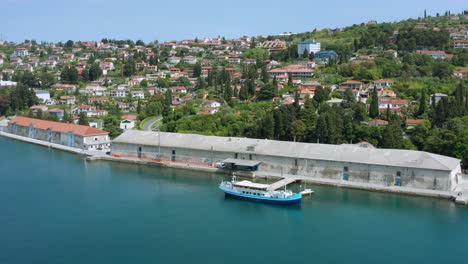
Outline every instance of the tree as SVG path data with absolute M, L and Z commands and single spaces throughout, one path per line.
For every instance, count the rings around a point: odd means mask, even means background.
M 287 85 L 290 87 L 293 87 L 293 77 L 291 73 L 288 73 L 288 81 Z
M 382 136 L 382 141 L 381 145 L 383 148 L 394 149 L 401 149 L 403 146 L 403 141 L 402 130 L 399 123 L 396 121 L 392 121 L 384 128 Z
M 123 74 L 125 77 L 129 77 L 133 75 L 136 71 L 136 67 L 135 62 L 131 56 L 125 63 L 124 65 Z
M 120 135 L 121 134 L 120 125 L 120 121 L 119 117 L 111 114 L 109 114 L 104 117 L 104 130 L 108 132 L 109 132 L 109 136 L 112 138 L 114 138 Z
M 140 82 L 140 86 L 144 88 L 148 87 L 148 80 L 146 79 L 144 79 Z
M 65 47 L 68 48 L 72 48 L 74 44 L 75 43 L 71 40 L 69 40 L 65 43 Z
M 356 103 L 353 107 L 354 113 L 353 120 L 359 123 L 367 120 L 367 111 L 366 106 L 364 103 L 358 102 L 360 103 Z
M 62 68 L 61 77 L 61 81 L 65 83 L 74 84 L 76 84 L 78 80 L 78 73 L 77 69 L 73 66 L 71 65 L 67 65 Z
M 103 73 L 101 69 L 97 63 L 94 63 L 90 66 L 89 71 L 89 79 L 90 81 L 94 81 L 101 77 Z
M 81 112 L 79 115 L 79 117 L 78 124 L 80 125 L 84 125 L 89 126 L 89 121 L 85 112 Z
M 423 116 L 426 111 L 427 105 L 427 101 L 425 88 L 421 90 L 421 95 L 419 104 L 419 108 L 417 114 L 419 116 Z
M 302 58 L 308 58 L 310 53 L 309 52 L 307 49 L 304 49 L 302 56 Z
M 302 140 L 306 134 L 306 127 L 305 123 L 301 120 L 296 120 L 291 123 L 291 132 L 293 136 L 294 140 L 294 142 L 298 141 L 302 141 Z
M 202 73 L 202 67 L 200 63 L 197 63 L 194 68 L 193 72 L 193 76 L 196 77 L 200 77 Z
M 379 113 L 378 94 L 377 89 L 375 86 L 374 89 L 372 93 L 371 101 L 369 111 L 369 116 L 372 118 L 376 118 L 379 114 Z

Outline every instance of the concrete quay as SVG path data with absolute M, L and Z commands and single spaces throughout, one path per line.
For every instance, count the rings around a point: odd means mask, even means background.
M 300 181 L 311 184 L 331 186 L 341 188 L 346 188 L 378 192 L 382 192 L 418 196 L 452 200 L 458 204 L 463 205 L 468 205 L 468 179 L 464 178 L 463 182 L 458 184 L 457 188 L 453 191 L 444 191 L 421 189 L 396 186 L 385 186 L 362 182 L 354 182 L 305 176 L 301 176 L 289 174 L 257 171 L 252 177 L 279 178 L 279 181 L 272 184 L 271 189 L 278 189 L 293 182 Z M 126 157 L 115 157 L 108 155 L 100 151 L 90 151 L 47 142 L 42 141 L 15 135 L 0 131 L 0 136 L 64 151 L 80 155 L 85 156 L 87 161 L 108 161 L 121 162 L 134 164 L 160 166 L 165 167 L 212 173 L 230 174 L 230 171 L 207 165 L 195 164 L 181 161 L 179 162 L 173 162 L 165 160 L 157 161 Z

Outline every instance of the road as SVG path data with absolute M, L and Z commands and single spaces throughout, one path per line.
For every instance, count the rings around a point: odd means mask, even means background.
M 161 120 L 162 120 L 163 117 L 161 116 L 157 116 L 159 117 L 155 117 L 150 120 L 143 125 L 143 130 L 148 131 L 152 131 L 152 126 L 157 122 Z

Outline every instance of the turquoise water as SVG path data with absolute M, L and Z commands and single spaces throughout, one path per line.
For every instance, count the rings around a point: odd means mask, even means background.
M 0 137 L 0 263 L 224 263 L 449 263 L 468 263 L 468 208 L 455 206 L 449 201 L 313 186 L 315 196 L 305 199 L 301 207 L 283 207 L 226 199 L 217 188 L 221 177 L 201 173 L 105 162 L 87 162 L 78 156 Z

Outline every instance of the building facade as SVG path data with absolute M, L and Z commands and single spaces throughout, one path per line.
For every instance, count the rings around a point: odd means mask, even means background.
M 63 123 L 30 118 L 22 117 L 17 117 L 8 122 L 7 132 L 13 134 L 38 140 L 86 150 L 100 150 L 109 149 L 111 144 L 108 132 L 87 126 Z
M 317 42 L 314 40 L 306 40 L 308 41 L 303 41 L 299 43 L 298 44 L 298 55 L 302 57 L 305 52 L 306 49 L 307 51 L 308 54 L 313 53 L 315 54 L 316 53 L 320 51 L 321 47 L 321 43 Z
M 385 186 L 400 186 L 433 190 L 452 191 L 461 179 L 461 171 L 460 160 L 452 158 L 419 151 L 380 149 L 357 145 L 333 145 L 287 142 L 255 139 L 205 136 L 184 134 L 151 132 L 131 130 L 125 132 L 113 141 L 111 154 L 116 157 L 129 157 L 147 160 L 191 163 L 212 166 L 217 162 L 230 158 L 261 161 L 259 170 L 266 173 L 289 174 L 307 177 L 349 181 L 375 184 Z

